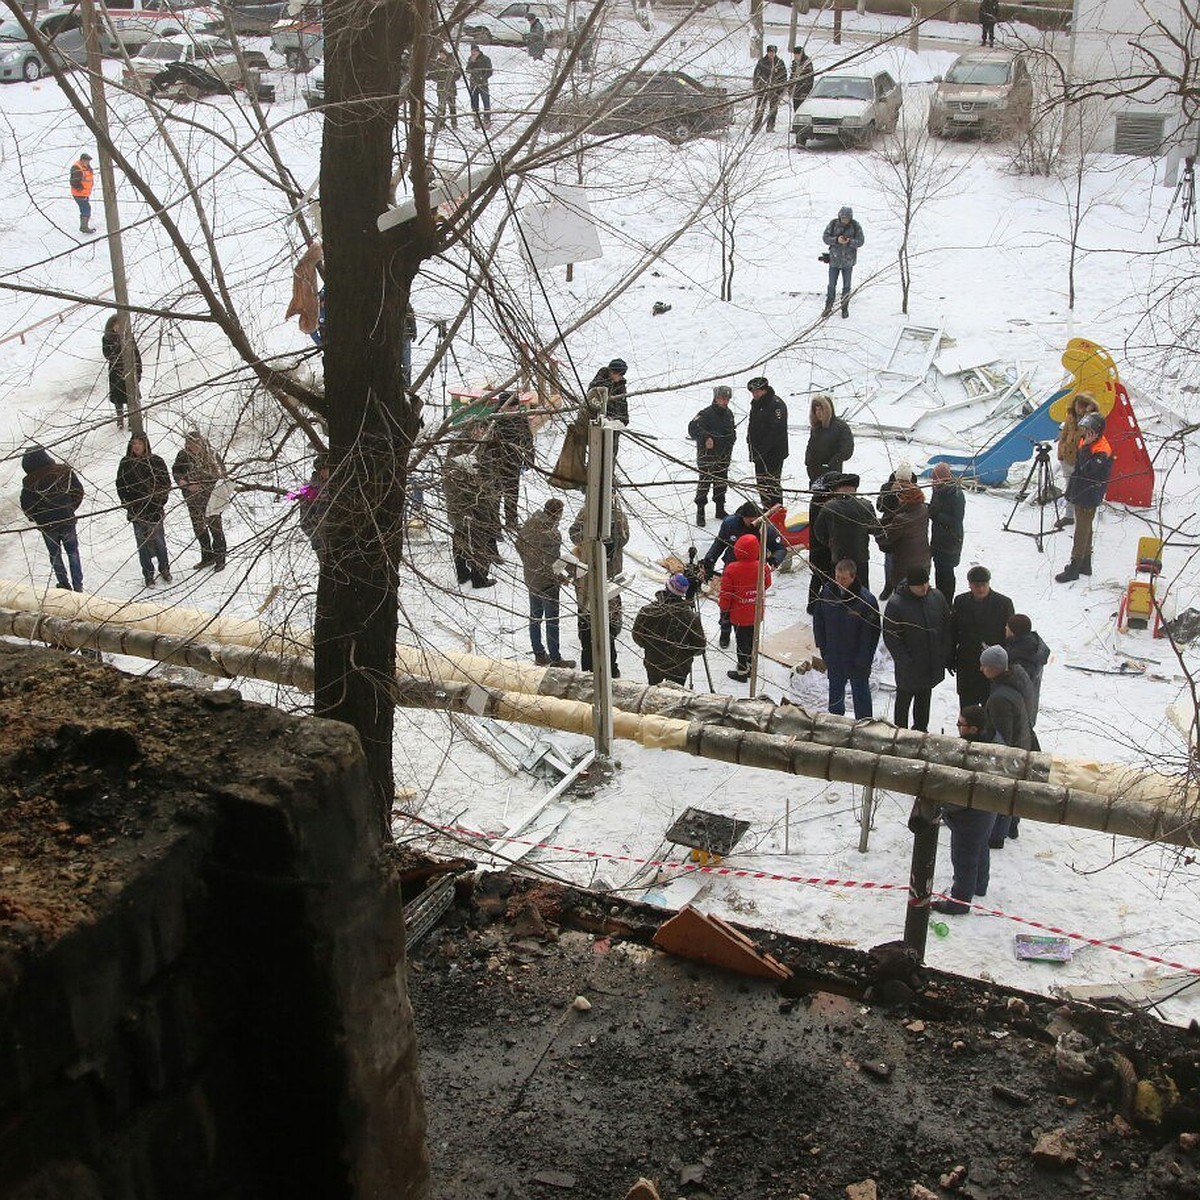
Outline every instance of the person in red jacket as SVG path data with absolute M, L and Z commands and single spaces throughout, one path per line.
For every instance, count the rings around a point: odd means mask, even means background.
M 753 534 L 742 534 L 734 545 L 734 562 L 725 565 L 718 602 L 721 612 L 728 615 L 735 634 L 737 653 L 737 668 L 727 673 L 729 678 L 742 682 L 749 680 L 756 611 L 760 548 L 759 538 Z M 770 587 L 772 578 L 770 564 L 764 565 L 763 592 Z

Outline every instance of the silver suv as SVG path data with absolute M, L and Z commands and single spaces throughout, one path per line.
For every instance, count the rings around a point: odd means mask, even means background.
M 931 135 L 946 136 L 956 131 L 973 130 L 993 135 L 1008 134 L 1027 127 L 1031 118 L 1033 87 L 1025 55 L 1007 50 L 979 49 L 962 54 L 951 66 L 944 78 L 940 78 L 929 107 L 928 126 Z

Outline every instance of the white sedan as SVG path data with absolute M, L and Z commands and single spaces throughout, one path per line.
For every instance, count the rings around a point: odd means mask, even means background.
M 886 70 L 869 74 L 825 74 L 818 78 L 810 94 L 796 111 L 792 126 L 796 145 L 803 148 L 810 138 L 823 137 L 837 138 L 843 146 L 856 145 L 869 146 L 877 132 L 887 132 L 895 129 L 902 104 L 902 90 Z

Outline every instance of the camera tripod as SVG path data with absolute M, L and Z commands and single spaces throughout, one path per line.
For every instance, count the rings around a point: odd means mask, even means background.
M 1017 533 L 1034 539 L 1039 553 L 1044 552 L 1044 539 L 1061 528 L 1061 516 L 1059 506 L 1059 493 L 1053 482 L 1050 455 L 1050 443 L 1035 443 L 1035 458 L 1003 527 L 1004 531 Z M 1019 507 L 1031 494 L 1031 483 L 1033 487 L 1034 502 L 1039 505 L 1039 519 L 1037 532 L 1010 528 Z M 1055 521 L 1052 528 L 1046 529 L 1046 510 L 1053 503 Z
M 1195 180 L 1195 156 L 1188 156 L 1184 159 L 1181 173 L 1170 203 L 1158 241 L 1167 240 L 1167 229 L 1172 213 L 1178 204 L 1180 215 L 1178 229 L 1174 239 L 1184 241 L 1189 240 L 1188 231 L 1190 227 L 1190 241 L 1194 244 L 1198 243 Z

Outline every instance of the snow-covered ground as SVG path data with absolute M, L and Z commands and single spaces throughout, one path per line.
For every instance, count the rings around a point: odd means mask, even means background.
M 566 339 L 566 374 L 583 382 L 617 353 L 629 361 L 633 425 L 656 440 L 620 450 L 635 552 L 650 560 L 685 550 L 695 535 L 686 423 L 720 381 L 732 384 L 739 419 L 747 412 L 746 378 L 764 372 L 791 408 L 792 452 L 785 486 L 800 486 L 808 399 L 818 389 L 845 401 L 860 394 L 903 326 L 895 258 L 899 227 L 876 153 L 790 148 L 783 111 L 777 132 L 747 141 L 745 106 L 729 138 L 676 148 L 654 138 L 625 138 L 585 157 L 583 170 L 605 257 L 536 276 L 509 227 L 493 275 L 498 293 L 541 342 L 581 317 L 649 250 L 680 234 L 619 300 Z M 946 186 L 919 210 L 913 231 L 912 323 L 941 326 L 961 343 L 986 343 L 1047 392 L 1062 379 L 1059 357 L 1069 336 L 1089 336 L 1114 352 L 1126 381 L 1194 420 L 1195 365 L 1181 351 L 1197 249 L 1159 238 L 1171 196 L 1148 160 L 1091 155 L 1079 180 L 1083 199 L 1074 313 L 1066 305 L 1071 189 L 1077 180 L 1014 175 L 1003 145 L 945 145 Z M 1138 538 L 1162 521 L 1190 541 L 1198 474 L 1193 456 L 1173 453 L 1151 425 L 1147 442 L 1160 467 L 1161 506 L 1152 513 L 1104 511 L 1098 521 L 1094 577 L 1066 587 L 1052 580 L 1068 556 L 1068 534 L 1053 535 L 1043 555 L 1029 538 L 1003 532 L 1013 494 L 969 495 L 963 567 L 981 561 L 1051 646 L 1038 731 L 1044 747 L 1065 755 L 1134 763 L 1181 756 L 1184 744 L 1164 713 L 1184 688 L 1167 644 L 1113 630 Z M 857 852 L 860 791 L 621 745 L 617 781 L 527 834 L 571 850 L 534 849 L 525 860 L 571 880 L 627 890 L 646 860 L 681 858 L 662 836 L 682 809 L 691 804 L 752 822 L 728 866 L 790 877 L 906 883 L 908 798 L 883 795 L 865 855 Z M 278 418 L 208 322 L 138 318 L 150 437 L 169 464 L 193 423 L 224 448 L 244 491 L 228 519 L 231 565 L 221 576 L 186 571 L 196 552 L 182 503 L 168 511 L 168 539 L 181 570 L 157 600 L 301 624 L 310 610 L 316 562 L 279 492 L 307 479 L 308 455 L 294 436 L 274 463 L 260 453 Z M 99 344 L 104 312 L 78 309 L 5 343 L 0 365 L 0 578 L 49 583 L 45 551 L 17 507 L 22 450 L 39 440 L 76 466 L 88 491 L 80 527 L 87 589 L 109 597 L 145 598 L 131 536 L 113 482 L 126 437 L 113 426 Z M 1200 875 L 1176 852 L 1025 821 L 1020 838 L 995 856 L 989 901 L 1001 910 L 1200 968 Z M 66 170 L 89 140 L 53 82 L 0 89 L 6 187 L 0 199 L 0 274 L 6 282 L 99 296 L 110 284 L 104 240 L 78 241 Z M 250 131 L 232 100 L 178 108 L 198 124 L 171 123 L 209 213 L 226 277 L 251 335 L 267 354 L 297 358 L 310 348 L 284 316 L 300 237 L 282 193 L 245 168 L 229 149 Z M 411 807 L 432 824 L 498 831 L 538 799 L 544 785 L 505 773 L 442 715 L 405 711 L 398 715 L 398 784 L 417 793 Z M 414 539 L 400 598 L 409 638 L 508 658 L 529 656 L 519 564 L 509 546 L 493 592 L 458 592 L 441 530 Z M 725 916 L 864 947 L 900 935 L 905 894 L 723 876 L 709 879 L 696 903 Z M 931 963 L 1029 988 L 1154 977 L 1167 969 L 1081 942 L 1069 966 L 1017 963 L 1012 938 L 1023 926 L 999 916 L 970 915 L 930 942 Z M 192 314 L 204 307 L 144 200 L 125 182 L 118 184 L 133 302 Z M 651 57 L 730 84 L 749 75 L 748 42 L 739 9 L 720 3 Z M 434 425 L 448 386 L 503 380 L 515 369 L 492 314 L 481 306 L 426 389 Z M 121 145 L 168 201 L 204 262 L 191 204 L 138 99 L 111 97 Z M 851 318 L 820 323 L 825 281 L 820 230 L 848 202 L 866 230 Z M 940 25 L 919 54 L 897 46 L 873 54 L 905 84 L 905 120 L 922 123 L 931 83 L 974 27 Z M 295 78 L 280 74 L 272 113 L 279 152 L 303 188 L 318 176 L 320 116 L 306 111 Z M 552 64 L 493 47 L 497 142 L 545 83 Z M 420 328 L 418 371 L 435 346 L 431 323 L 454 313 L 457 267 L 433 262 L 413 295 Z M 899 460 L 919 462 L 942 447 L 872 439 L 860 428 L 853 468 L 873 492 Z M 737 222 L 733 300 L 721 303 L 718 226 L 712 208 L 697 202 L 724 172 Z M 0 339 L 62 312 L 67 301 L 7 291 L 1 304 Z M 608 23 L 601 63 L 627 62 L 666 30 L 666 9 L 649 35 L 622 17 Z M 846 16 L 850 46 L 832 47 L 818 22 L 802 27 L 819 67 L 836 63 L 888 19 Z M 769 630 L 803 619 L 807 572 L 780 576 L 766 606 Z M 620 658 L 624 676 L 641 674 L 627 630 L 658 582 L 643 571 L 627 595 Z M 1183 548 L 1167 552 L 1166 576 L 1177 609 L 1196 603 L 1196 571 Z M 1152 658 L 1158 679 L 1081 674 L 1066 665 L 1113 666 L 1120 651 Z M 575 176 L 575 159 L 542 170 L 518 195 L 518 205 Z M 953 733 L 956 700 L 950 680 L 935 692 L 931 729 Z M 489 151 L 461 119 L 458 144 L 442 145 L 447 164 Z M 1163 1005 L 1171 1020 L 1200 1015 L 1200 986 Z M 746 691 L 724 678 L 732 657 L 714 647 L 709 655 L 718 690 Z M 248 683 L 246 694 L 295 707 L 306 699 Z M 765 694 L 789 692 L 787 671 L 766 664 Z M 820 682 L 807 676 L 789 694 L 820 705 Z M 565 604 L 564 653 L 578 656 L 571 603 Z M 531 474 L 522 501 L 531 510 L 549 493 Z M 889 671 L 877 678 L 876 711 L 889 712 Z M 540 438 L 540 463 L 553 462 L 555 434 Z M 1035 529 L 1037 510 L 1024 508 L 1013 527 Z M 425 839 L 422 830 L 400 821 L 397 836 Z M 947 837 L 937 880 L 949 884 Z M 586 740 L 555 737 L 576 755 Z M 749 478 L 742 440 L 734 462 Z

